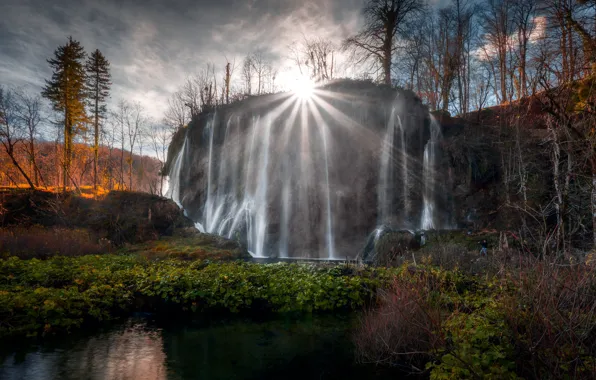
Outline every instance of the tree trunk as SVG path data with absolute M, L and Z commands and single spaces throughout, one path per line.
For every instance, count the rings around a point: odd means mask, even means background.
M 592 214 L 593 236 L 593 242 L 595 249 L 596 247 L 596 168 L 594 168 L 594 164 L 593 163 L 592 182 L 591 203 Z
M 385 34 L 383 46 L 383 60 L 382 60 L 384 75 L 384 83 L 390 86 L 392 85 L 391 74 L 392 50 L 393 37 L 392 34 L 392 25 L 386 25 L 385 30 Z
M 572 81 L 575 79 L 575 73 L 576 63 L 575 50 L 573 38 L 573 31 L 571 25 L 567 24 L 567 38 L 569 55 L 569 63 L 568 67 L 569 71 L 569 80 Z
M 502 42 L 502 46 L 500 48 L 501 51 L 499 59 L 500 69 L 500 83 L 501 99 L 501 103 L 505 103 L 508 101 L 507 88 L 507 51 L 506 42 Z
M 96 88 L 95 109 L 94 132 L 94 156 L 93 179 L 93 188 L 95 193 L 97 193 L 98 181 L 97 175 L 98 171 L 99 146 L 99 100 L 97 96 L 100 89 Z
M 567 82 L 570 78 L 569 71 L 568 59 L 567 44 L 567 29 L 563 20 L 561 20 L 561 32 L 560 45 L 562 60 L 562 73 L 563 83 Z
M 20 166 L 18 162 L 14 156 L 14 151 L 12 146 L 11 145 L 7 151 L 7 152 L 13 164 L 17 169 L 23 176 L 30 187 L 31 189 L 35 189 L 35 186 L 29 177 L 26 173 L 24 169 Z
M 69 128 L 68 113 L 66 110 L 65 115 L 65 120 L 64 141 L 63 174 L 63 191 L 66 192 L 68 187 L 69 167 L 69 151 L 70 153 L 69 146 Z
M 553 138 L 553 182 L 556 194 L 555 208 L 557 221 L 556 230 L 556 247 L 559 251 L 562 236 L 564 236 L 564 218 L 563 213 L 564 207 L 563 194 L 560 182 L 560 158 L 561 150 L 559 140 L 555 126 L 552 125 L 552 122 L 549 122 L 549 129 L 551 130 Z
M 133 158 L 132 147 L 129 156 L 129 190 L 132 191 L 133 189 L 132 181 L 133 173 Z
M 592 219 L 593 235 L 593 244 L 596 249 L 596 157 L 591 158 L 592 176 L 592 180 L 591 203 Z
M 39 170 L 37 167 L 35 156 L 35 147 L 34 140 L 31 136 L 30 139 L 29 143 L 30 157 L 30 162 L 32 167 L 31 169 L 33 174 L 35 186 L 39 186 L 39 176 L 38 174 Z
M 225 81 L 226 91 L 225 95 L 226 99 L 226 104 L 229 104 L 230 83 L 231 80 L 230 63 L 228 62 L 226 66 L 226 79 Z

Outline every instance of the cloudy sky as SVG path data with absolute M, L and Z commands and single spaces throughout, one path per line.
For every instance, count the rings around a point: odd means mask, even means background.
M 46 59 L 51 57 L 56 47 L 66 42 L 69 35 L 81 42 L 88 52 L 99 48 L 111 62 L 113 79 L 112 99 L 126 99 L 141 102 L 154 118 L 161 118 L 169 95 L 180 87 L 185 78 L 197 72 L 209 62 L 223 68 L 226 57 L 239 63 L 247 53 L 260 49 L 268 52 L 280 71 L 280 77 L 291 75 L 288 46 L 305 36 L 320 36 L 338 41 L 355 32 L 359 28 L 362 0 L 75 0 L 0 0 L 0 84 L 23 87 L 31 91 L 39 91 L 51 73 Z

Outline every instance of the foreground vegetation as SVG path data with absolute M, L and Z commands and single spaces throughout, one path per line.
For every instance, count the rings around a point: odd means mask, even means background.
M 361 325 L 355 336 L 358 359 L 363 362 L 402 367 L 409 371 L 430 375 L 430 379 L 596 379 L 596 269 L 593 264 L 561 265 L 537 260 L 530 256 L 504 252 L 487 259 L 472 258 L 474 264 L 465 269 L 457 265 L 452 255 L 447 269 L 429 264 L 446 259 L 442 247 L 438 247 L 432 252 L 419 256 L 422 266 L 399 271 L 389 287 L 378 293 L 378 306 L 365 312 Z M 462 264 L 470 261 L 465 253 L 460 259 Z
M 594 378 L 596 371 L 596 268 L 585 264 L 562 267 L 523 257 L 510 258 L 506 266 L 500 258 L 474 260 L 485 269 L 482 275 L 475 275 L 456 266 L 446 270 L 434 265 L 428 253 L 419 256 L 417 267 L 407 263 L 395 268 L 376 268 L 347 265 L 274 264 L 264 265 L 236 261 L 230 262 L 190 261 L 179 246 L 180 260 L 171 255 L 146 257 L 135 254 L 114 254 L 27 260 L 11 257 L 0 261 L 0 336 L 5 338 L 18 335 L 40 336 L 71 331 L 82 326 L 124 317 L 134 311 L 145 311 L 182 316 L 219 313 L 254 313 L 317 312 L 366 309 L 354 337 L 358 361 L 393 366 L 428 375 L 432 379 Z
M 376 288 L 388 282 L 388 271 L 383 269 L 344 270 L 340 267 L 321 267 L 293 264 L 258 265 L 240 262 L 224 263 L 209 263 L 205 261 L 187 262 L 175 259 L 151 261 L 134 255 L 95 255 L 70 258 L 56 256 L 47 260 L 24 260 L 13 257 L 0 261 L 0 336 L 24 334 L 35 335 L 67 331 L 88 322 L 104 321 L 135 311 L 156 311 L 164 313 L 229 312 L 253 311 L 264 312 L 304 312 L 359 309 L 372 297 Z

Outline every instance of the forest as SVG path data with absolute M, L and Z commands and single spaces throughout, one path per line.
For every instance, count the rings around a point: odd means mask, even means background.
M 596 379 L 596 0 L 361 0 L 357 5 L 331 0 L 295 5 L 313 20 L 321 20 L 309 11 L 351 15 L 341 26 L 321 25 L 319 32 L 301 33 L 293 15 L 268 8 L 271 31 L 278 16 L 292 36 L 276 35 L 285 46 L 240 40 L 243 48 L 231 53 L 217 29 L 198 38 L 176 57 L 194 68 L 166 84 L 157 117 L 149 91 L 133 98 L 125 89 L 133 72 L 120 58 L 86 47 L 73 35 L 52 51 L 44 51 L 44 66 L 52 71 L 38 88 L 0 77 L 0 378 L 15 378 L 31 372 L 48 379 L 76 379 L 90 376 L 150 379 L 310 378 L 333 379 Z M 251 35 L 249 13 L 224 27 Z M 187 7 L 221 22 L 217 8 L 196 4 Z M 199 58 L 184 54 L 212 38 L 217 52 L 199 51 Z M 134 59 L 155 66 L 154 56 Z M 177 46 L 172 39 L 148 44 Z M 157 4 L 145 4 L 159 14 Z

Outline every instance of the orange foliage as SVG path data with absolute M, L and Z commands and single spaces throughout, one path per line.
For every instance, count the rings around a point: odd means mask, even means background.
M 122 151 L 118 149 L 109 149 L 104 146 L 100 147 L 98 174 L 99 188 L 96 195 L 93 191 L 93 153 L 92 148 L 84 144 L 75 144 L 73 148 L 73 157 L 71 168 L 72 190 L 79 189 L 84 197 L 90 198 L 104 195 L 110 190 L 130 190 L 155 193 L 159 193 L 161 180 L 159 173 L 162 166 L 161 162 L 153 157 L 133 155 L 133 189 L 128 189 L 129 166 L 127 162 L 128 152 L 124 152 L 123 162 L 121 166 Z M 37 178 L 37 187 L 50 191 L 62 191 L 61 184 L 62 171 L 61 167 L 62 151 L 62 145 L 51 142 L 37 142 L 35 160 L 38 167 L 37 176 L 23 144 L 17 144 L 16 153 L 17 160 L 33 181 Z M 28 187 L 25 180 L 12 163 L 5 151 L 0 150 L 0 187 L 22 188 Z

